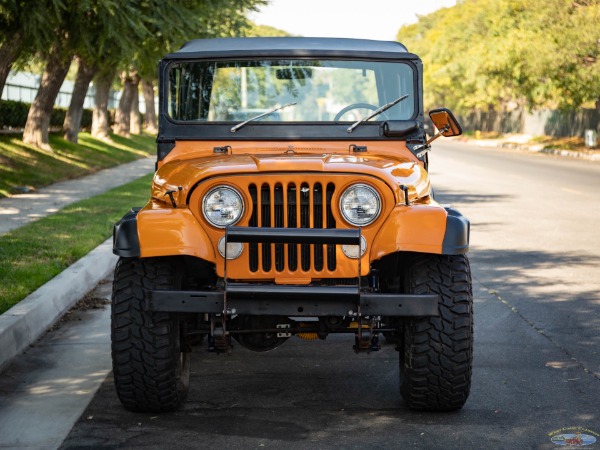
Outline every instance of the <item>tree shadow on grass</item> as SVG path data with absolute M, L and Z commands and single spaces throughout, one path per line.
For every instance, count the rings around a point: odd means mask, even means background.
M 125 138 L 115 134 L 111 134 L 111 138 L 115 144 L 118 144 L 129 149 L 135 150 L 144 154 L 148 154 L 148 140 L 153 137 L 149 135 L 131 135 L 127 138 Z

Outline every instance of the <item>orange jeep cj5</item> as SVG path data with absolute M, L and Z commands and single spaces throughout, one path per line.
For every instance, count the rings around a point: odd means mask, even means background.
M 457 136 L 463 131 L 450 111 L 441 107 L 428 113 L 438 132 L 428 138 L 424 128 L 422 61 L 399 43 L 351 39 L 319 38 L 235 38 L 191 41 L 159 62 L 159 128 L 156 169 L 149 202 L 128 212 L 114 227 L 114 253 L 120 256 L 115 272 L 112 301 L 112 356 L 116 391 L 125 408 L 136 411 L 169 411 L 181 405 L 189 388 L 190 352 L 201 343 L 210 351 L 231 353 L 233 339 L 246 348 L 259 352 L 271 351 L 291 338 L 326 339 L 330 333 L 347 333 L 357 353 L 378 351 L 380 335 L 398 347 L 400 393 L 409 408 L 443 411 L 461 409 L 470 391 L 473 346 L 471 274 L 466 253 L 469 247 L 469 221 L 456 210 L 435 202 L 428 174 L 430 143 L 440 136 Z

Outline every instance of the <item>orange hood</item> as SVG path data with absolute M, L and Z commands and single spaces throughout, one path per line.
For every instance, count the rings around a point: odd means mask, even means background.
M 189 159 L 176 159 L 165 163 L 155 174 L 152 187 L 152 195 L 156 200 L 167 201 L 165 194 L 168 190 L 175 190 L 178 202 L 185 202 L 191 189 L 200 182 L 208 178 L 219 177 L 236 174 L 253 175 L 259 176 L 264 173 L 306 172 L 315 173 L 323 173 L 326 180 L 326 173 L 345 174 L 359 174 L 373 176 L 385 182 L 394 193 L 397 202 L 404 202 L 404 194 L 400 187 L 402 185 L 407 186 L 411 202 L 429 195 L 430 186 L 428 174 L 418 163 L 401 157 L 393 158 L 388 155 L 375 155 L 291 153 L 292 154 L 250 154 L 214 155 Z

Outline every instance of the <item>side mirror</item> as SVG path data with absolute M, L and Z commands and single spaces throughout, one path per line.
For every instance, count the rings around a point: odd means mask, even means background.
M 439 130 L 439 134 L 448 137 L 457 136 L 462 134 L 462 129 L 458 121 L 449 109 L 445 108 L 430 110 L 429 114 L 430 118 L 435 126 Z
M 445 108 L 430 110 L 429 115 L 431 120 L 437 129 L 438 131 L 435 135 L 428 139 L 424 144 L 418 146 L 413 150 L 420 150 L 415 155 L 419 158 L 423 157 L 431 148 L 431 143 L 441 136 L 449 137 L 462 135 L 462 129 L 457 120 L 449 109 Z

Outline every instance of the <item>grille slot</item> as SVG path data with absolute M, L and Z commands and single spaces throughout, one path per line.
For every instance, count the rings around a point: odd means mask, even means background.
M 336 224 L 331 208 L 335 187 L 333 183 L 323 184 L 319 182 L 311 183 L 303 182 L 299 184 L 293 183 L 274 183 L 250 184 L 248 190 L 252 203 L 252 211 L 249 223 L 250 227 L 316 228 L 335 228 Z M 256 272 L 260 269 L 266 272 L 272 271 L 281 272 L 285 270 L 292 272 L 300 270 L 322 272 L 326 267 L 330 272 L 336 269 L 335 245 L 291 244 L 265 244 L 249 243 L 249 267 L 251 272 Z

